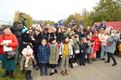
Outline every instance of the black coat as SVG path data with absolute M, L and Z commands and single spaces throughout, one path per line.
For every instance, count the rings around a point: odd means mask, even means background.
M 62 33 L 58 33 L 58 31 L 56 34 L 57 38 L 58 39 L 56 39 L 58 43 L 61 43 L 62 41 L 62 37 L 63 37 Z

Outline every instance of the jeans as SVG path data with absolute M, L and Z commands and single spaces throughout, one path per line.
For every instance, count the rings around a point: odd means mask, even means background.
M 87 62 L 90 63 L 90 53 L 88 53 L 87 56 Z
M 84 65 L 86 61 L 86 57 L 85 59 L 86 53 L 82 53 L 80 54 L 81 58 L 80 57 L 81 61 L 80 59 L 80 65 Z
M 48 68 L 47 63 L 41 63 L 39 64 L 40 70 L 40 74 L 43 75 L 48 75 Z
M 61 69 L 61 70 L 65 71 L 63 70 L 68 70 L 69 58 L 69 56 L 64 56 L 63 54 L 62 58 Z
M 112 53 L 107 52 L 107 56 L 108 58 L 107 62 L 110 62 L 110 59 L 111 57 L 115 65 L 115 63 L 117 63 L 115 58 L 114 57 Z
M 101 45 L 101 54 L 100 54 L 102 59 L 103 57 L 104 59 L 104 57 L 106 50 L 106 46 L 105 45 Z

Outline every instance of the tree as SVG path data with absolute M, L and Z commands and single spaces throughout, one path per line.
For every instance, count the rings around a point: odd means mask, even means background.
M 15 22 L 22 23 L 23 23 L 23 19 L 26 20 L 25 25 L 27 27 L 33 26 L 32 25 L 33 21 L 31 16 L 25 13 L 17 11 L 15 14 L 14 19 L 14 24 Z
M 74 24 L 77 26 L 79 26 L 81 23 L 81 15 L 79 13 L 75 13 L 73 16 L 73 14 L 69 16 L 65 21 L 64 19 L 65 23 L 64 21 L 65 26 L 70 26 L 70 25 L 73 19 Z
M 94 17 L 96 21 L 117 21 L 121 20 L 121 13 L 120 15 L 121 11 L 121 0 L 100 0 L 99 4 L 94 8 L 95 16 Z
M 121 21 L 121 0 L 100 0 L 100 1 L 97 6 L 94 7 L 93 11 L 89 12 L 88 13 L 85 9 L 82 13 L 84 14 L 82 14 L 83 20 L 83 25 L 88 26 L 92 26 L 94 23 L 95 22 L 110 21 Z

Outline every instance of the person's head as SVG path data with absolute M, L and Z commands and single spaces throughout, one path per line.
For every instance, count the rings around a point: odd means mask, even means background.
M 50 41 L 51 44 L 56 44 L 56 39 L 55 38 L 51 38 Z
M 90 44 L 91 42 L 91 40 L 89 39 L 87 39 L 87 43 Z
M 53 33 L 53 29 L 51 28 L 49 28 L 48 31 L 48 33 Z
M 101 28 L 99 31 L 101 34 L 104 34 L 105 30 Z
M 67 43 L 69 42 L 69 37 L 67 35 L 64 40 L 66 44 Z
M 69 42 L 70 45 L 73 45 L 74 44 L 73 39 L 70 39 Z
M 85 42 L 85 38 L 82 38 L 80 42 L 82 44 Z
M 98 36 L 98 32 L 96 30 L 94 33 L 95 36 Z
M 61 30 L 63 32 L 65 32 L 65 27 L 62 27 Z
M 39 31 L 37 32 L 42 32 L 43 30 L 42 26 L 38 25 L 39 26 L 36 26 L 35 30 Z
M 58 32 L 61 33 L 61 28 L 58 28 Z
M 32 33 L 33 29 L 32 27 L 29 27 L 28 30 L 30 34 Z
M 12 34 L 12 33 L 9 27 L 7 26 L 3 26 L 3 30 L 4 34 Z
M 67 28 L 67 33 L 71 32 L 71 28 Z
M 42 39 L 41 43 L 43 46 L 47 45 L 47 39 L 43 38 L 45 39 Z
M 32 44 L 28 44 L 27 43 L 26 48 L 32 48 Z

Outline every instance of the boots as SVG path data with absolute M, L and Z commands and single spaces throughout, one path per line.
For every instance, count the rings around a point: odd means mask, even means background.
M 117 64 L 118 63 L 114 63 L 113 65 L 112 63 L 112 66 L 116 66 Z
M 32 80 L 31 71 L 27 71 L 26 76 L 26 80 Z
M 65 70 L 65 74 L 68 75 L 68 70 Z
M 65 73 L 62 69 L 61 74 L 61 75 L 65 76 Z
M 57 73 L 59 72 L 55 69 L 54 72 Z
M 63 76 L 68 75 L 68 70 L 64 70 L 66 71 L 61 71 L 61 73 Z
M 57 70 L 55 69 L 48 75 L 50 76 L 55 75 L 53 74 L 57 73 Z
M 9 76 L 7 76 L 11 79 L 14 79 L 14 74 L 13 76 L 14 71 L 12 70 L 9 71 Z
M 54 75 L 55 73 L 53 68 L 51 72 L 49 75 L 50 76 Z
M 7 77 L 9 75 L 9 71 L 7 70 L 6 69 L 5 74 L 2 75 L 2 78 Z

